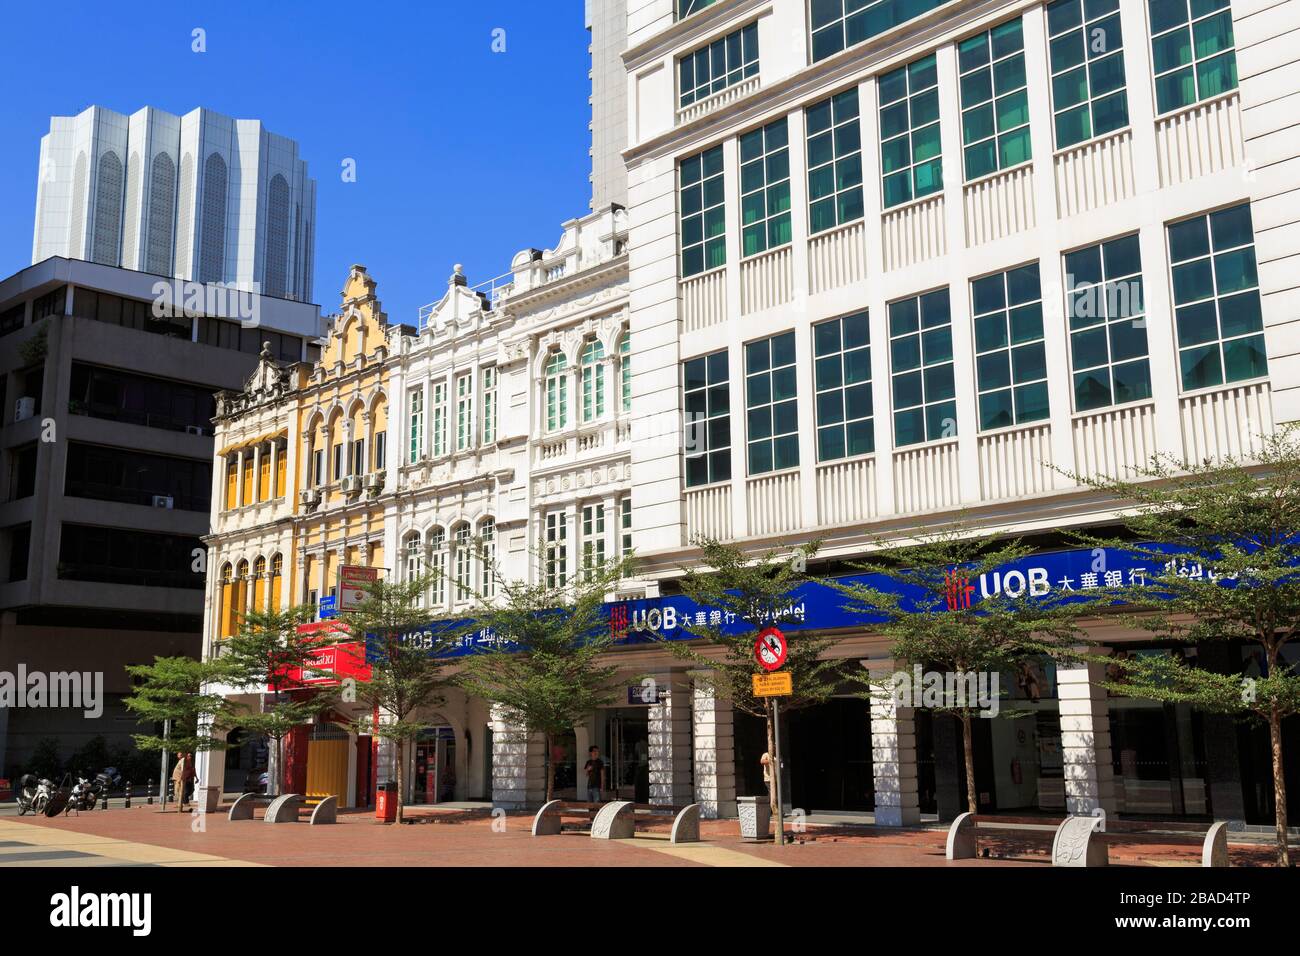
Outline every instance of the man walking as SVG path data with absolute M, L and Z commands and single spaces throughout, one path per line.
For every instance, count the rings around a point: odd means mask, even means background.
M 603 802 L 602 793 L 605 788 L 606 778 L 606 766 L 600 755 L 600 749 L 596 746 L 590 746 L 589 751 L 589 758 L 584 767 L 587 777 L 587 783 L 588 801 L 598 803 Z

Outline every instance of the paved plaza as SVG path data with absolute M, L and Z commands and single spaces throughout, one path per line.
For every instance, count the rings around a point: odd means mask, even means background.
M 504 816 L 504 829 L 485 812 L 411 810 L 408 825 L 380 825 L 370 813 L 341 813 L 337 825 L 312 827 L 305 823 L 269 826 L 259 820 L 230 822 L 223 812 L 200 818 L 146 805 L 53 818 L 0 817 L 0 866 L 322 866 L 353 865 L 393 867 L 460 866 L 670 867 L 675 866 L 1046 867 L 1049 863 L 1044 843 L 988 842 L 990 859 L 946 861 L 944 829 L 887 829 L 870 826 L 810 826 L 785 847 L 742 842 L 736 820 L 704 821 L 699 844 L 672 845 L 664 825 L 651 826 L 631 841 L 599 841 L 577 831 L 550 837 L 531 837 L 531 813 Z M 1122 844 L 1111 847 L 1111 864 L 1138 866 L 1196 866 L 1200 856 L 1184 847 Z M 1267 866 L 1273 853 L 1268 846 L 1233 843 L 1228 850 L 1232 866 Z

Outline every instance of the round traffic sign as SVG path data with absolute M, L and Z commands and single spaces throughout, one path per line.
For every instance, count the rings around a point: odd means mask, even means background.
M 785 663 L 787 656 L 787 642 L 782 632 L 777 627 L 768 627 L 761 631 L 756 639 L 754 647 L 756 659 L 760 666 L 769 671 L 774 671 L 779 668 Z

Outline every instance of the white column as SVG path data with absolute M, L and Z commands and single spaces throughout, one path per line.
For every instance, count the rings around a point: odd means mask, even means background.
M 660 701 L 649 708 L 649 762 L 650 802 L 654 804 L 683 805 L 692 802 L 690 741 L 691 737 L 691 692 L 689 684 L 681 674 L 664 674 L 655 676 Z
M 872 756 L 875 793 L 875 825 L 896 827 L 918 825 L 920 820 L 917 768 L 917 751 L 914 707 L 898 707 L 888 689 L 874 687 L 870 703 Z M 873 662 L 872 672 L 892 670 L 892 662 Z
M 545 797 L 543 738 L 538 734 L 527 735 L 519 724 L 508 720 L 500 707 L 494 705 L 491 714 L 491 722 L 493 729 L 493 760 L 492 801 L 495 808 L 519 809 L 540 804 Z
M 1104 665 L 1096 663 L 1057 666 L 1057 676 L 1066 808 L 1069 814 L 1089 814 L 1100 807 L 1110 814 L 1116 811 L 1107 693 L 1101 683 L 1104 679 Z
M 707 818 L 736 817 L 736 785 L 733 712 L 731 702 L 718 697 L 714 688 L 708 682 L 706 673 L 695 673 L 693 683 L 692 716 L 694 735 L 694 801 L 700 804 L 702 816 Z

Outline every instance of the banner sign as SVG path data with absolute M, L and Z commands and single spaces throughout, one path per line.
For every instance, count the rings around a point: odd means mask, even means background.
M 1079 549 L 1031 555 L 973 578 L 958 567 L 945 574 L 941 605 L 932 607 L 934 595 L 917 587 L 907 588 L 884 574 L 838 576 L 839 584 L 856 584 L 897 595 L 904 609 L 922 613 L 970 608 L 999 592 L 1013 598 L 1024 596 L 1070 600 L 1101 589 L 1125 586 L 1144 587 L 1169 570 L 1185 577 L 1217 579 L 1214 569 L 1186 559 L 1177 547 L 1141 544 L 1135 546 L 1169 556 L 1163 563 L 1125 549 Z M 688 640 L 697 637 L 692 628 L 712 627 L 726 634 L 742 634 L 750 628 L 730 610 L 702 606 L 681 595 L 610 602 L 601 611 L 616 644 L 642 644 L 657 640 Z M 851 609 L 851 599 L 827 584 L 812 580 L 791 591 L 790 603 L 773 616 L 784 632 L 860 629 L 882 622 L 885 616 Z M 485 627 L 470 631 L 471 619 L 437 620 L 402 637 L 403 642 L 416 644 L 432 655 L 453 658 L 488 649 L 509 648 L 514 644 Z M 375 654 L 372 641 L 366 656 L 373 661 Z

